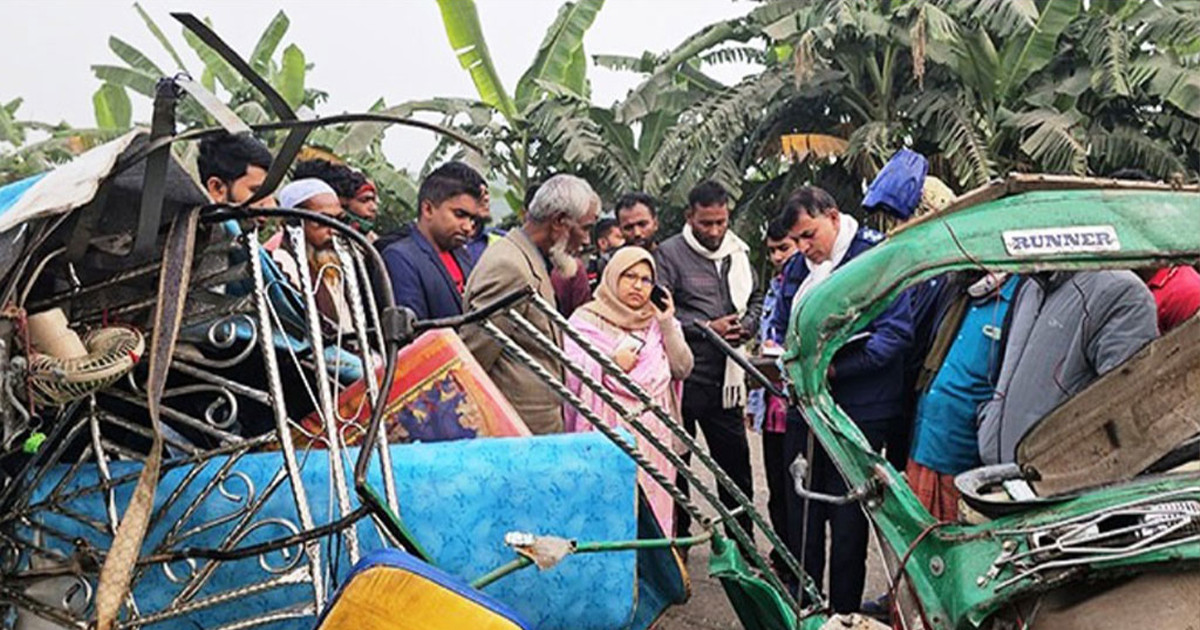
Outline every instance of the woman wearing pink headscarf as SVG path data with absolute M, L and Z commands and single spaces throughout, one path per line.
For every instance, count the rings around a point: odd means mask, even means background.
M 655 284 L 656 269 L 652 255 L 642 248 L 628 247 L 618 251 L 606 266 L 593 300 L 578 308 L 570 319 L 570 324 L 601 352 L 606 354 L 678 422 L 680 418 L 680 401 L 682 382 L 691 372 L 694 360 L 679 323 L 675 320 L 673 302 L 668 294 L 665 300 L 666 308 L 660 309 L 649 299 Z M 611 377 L 603 376 L 600 366 L 569 338 L 564 338 L 564 349 L 570 359 L 615 395 L 626 409 L 637 409 L 641 403 Z M 670 495 L 643 471 L 639 470 L 639 482 L 663 531 L 670 535 L 673 530 L 674 505 Z M 621 418 L 622 412 L 612 409 L 572 375 L 568 375 L 568 385 L 582 400 L 583 404 L 611 426 L 624 428 L 637 435 Z M 669 479 L 675 479 L 675 470 L 664 455 L 651 447 L 639 435 L 638 450 Z M 655 416 L 647 411 L 639 420 L 663 443 L 669 446 L 673 443 L 671 431 Z M 593 431 L 591 423 L 568 405 L 565 415 L 566 431 Z

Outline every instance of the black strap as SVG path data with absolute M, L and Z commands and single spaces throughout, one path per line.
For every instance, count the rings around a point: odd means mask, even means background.
M 297 120 L 296 114 L 281 95 L 207 25 L 192 14 L 179 12 L 170 14 L 228 63 L 260 92 L 264 95 L 276 115 L 282 120 Z
M 263 183 L 255 193 L 240 206 L 247 207 L 273 193 L 285 176 L 293 161 L 303 147 L 306 140 L 313 127 L 305 125 L 294 128 L 290 130 L 279 151 L 275 156 L 265 178 Z
M 298 117 L 291 107 L 279 93 L 207 25 L 190 13 L 172 13 L 171 15 L 226 61 L 235 70 L 258 90 L 267 100 L 275 114 L 283 121 L 297 121 Z M 303 146 L 308 135 L 316 125 L 315 120 L 312 125 L 304 125 L 292 128 L 275 158 L 264 182 L 253 196 L 241 205 L 248 206 L 272 194 L 282 180 L 295 157 Z
M 145 257 L 149 255 L 157 241 L 157 237 L 161 222 L 167 171 L 171 155 L 169 146 L 163 146 L 147 156 L 137 232 L 132 252 L 137 257 Z M 175 108 L 179 90 L 172 79 L 167 78 L 159 81 L 156 87 L 150 141 L 173 135 L 175 131 Z

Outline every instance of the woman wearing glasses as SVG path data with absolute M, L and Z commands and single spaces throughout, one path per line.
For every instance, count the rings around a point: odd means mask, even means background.
M 692 372 L 693 356 L 685 341 L 681 327 L 674 317 L 674 305 L 668 292 L 656 288 L 654 259 L 649 252 L 639 247 L 628 247 L 617 251 L 606 267 L 592 301 L 580 307 L 570 319 L 571 326 L 612 360 L 678 422 L 682 381 Z M 616 396 L 626 409 L 636 409 L 641 403 L 614 379 L 603 375 L 599 365 L 569 338 L 564 338 L 564 349 L 569 358 Z M 669 495 L 643 471 L 639 471 L 639 482 L 663 531 L 673 532 L 673 503 Z M 582 400 L 584 405 L 611 426 L 623 426 L 623 410 L 614 410 L 572 376 L 568 376 L 568 385 Z M 639 451 L 670 479 L 674 478 L 674 469 L 663 455 L 638 438 Z M 648 411 L 640 419 L 660 441 L 669 445 L 673 442 L 670 430 L 656 417 Z M 593 431 L 591 423 L 569 406 L 565 414 L 566 431 Z

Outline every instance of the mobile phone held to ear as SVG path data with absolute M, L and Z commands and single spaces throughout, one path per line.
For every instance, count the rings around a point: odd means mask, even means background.
M 660 285 L 655 285 L 652 290 L 650 296 L 651 302 L 661 311 L 666 311 L 668 307 L 667 291 Z

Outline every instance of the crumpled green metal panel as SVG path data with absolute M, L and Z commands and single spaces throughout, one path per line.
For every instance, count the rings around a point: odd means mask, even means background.
M 978 268 L 1023 273 L 1055 269 L 1099 269 L 1191 263 L 1200 260 L 1200 190 L 1174 190 L 1164 185 L 1118 185 L 1111 180 L 1017 176 L 966 196 L 950 210 L 904 227 L 886 242 L 855 259 L 809 293 L 791 314 L 784 361 L 799 406 L 852 488 L 875 483 L 879 490 L 864 505 L 885 541 L 905 563 L 902 568 L 923 605 L 926 618 L 936 628 L 975 626 L 1004 604 L 1051 585 L 1031 580 L 982 579 L 1004 553 L 1020 553 L 1026 543 L 1002 531 L 1062 521 L 1153 493 L 1180 491 L 1200 497 L 1200 477 L 1184 477 L 1149 480 L 1089 493 L 1079 499 L 979 525 L 937 524 L 919 503 L 898 472 L 869 447 L 858 428 L 832 400 L 825 374 L 836 350 L 881 311 L 905 288 L 949 271 Z M 1167 561 L 1200 563 L 1199 541 L 1088 567 L 1092 571 L 1115 567 L 1143 567 Z

